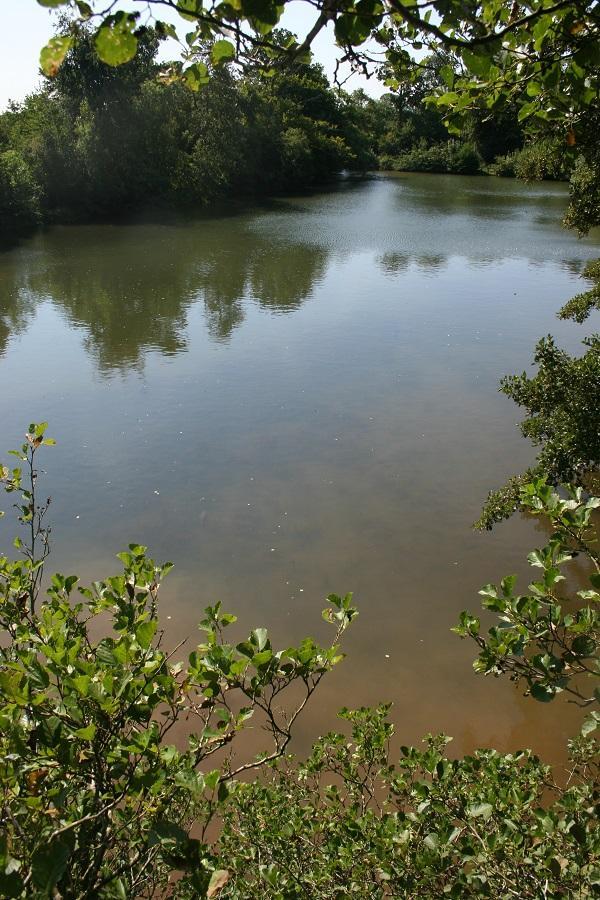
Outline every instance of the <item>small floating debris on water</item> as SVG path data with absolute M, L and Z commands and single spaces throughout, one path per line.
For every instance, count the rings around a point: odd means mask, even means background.
M 386 654 L 388 653 L 384 654 L 385 658 L 388 659 L 390 658 L 390 654 Z
M 160 493 L 158 490 L 154 490 L 154 494 L 157 495 L 161 494 Z

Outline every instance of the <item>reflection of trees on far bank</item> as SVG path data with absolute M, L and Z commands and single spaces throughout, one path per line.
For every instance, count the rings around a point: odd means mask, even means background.
M 232 330 L 243 318 L 243 299 L 250 299 L 274 313 L 285 313 L 297 309 L 310 295 L 316 282 L 323 276 L 327 261 L 327 253 L 324 247 L 298 243 L 272 243 L 261 236 L 244 233 L 242 241 L 228 252 L 218 247 L 203 264 L 200 290 L 205 304 L 209 330 L 212 336 L 220 340 L 228 338 Z
M 33 309 L 33 305 L 28 296 L 19 289 L 18 265 L 14 259 L 7 256 L 4 260 L 0 254 L 0 357 L 4 354 L 11 336 L 20 334 L 27 328 Z
M 0 313 L 0 354 L 12 335 L 24 329 L 38 302 L 49 301 L 66 317 L 70 325 L 85 331 L 85 346 L 102 373 L 141 367 L 145 353 L 154 349 L 169 357 L 187 349 L 189 308 L 196 302 L 204 302 L 209 334 L 216 340 L 225 341 L 244 318 L 244 302 L 251 300 L 274 312 L 289 312 L 299 307 L 311 293 L 315 281 L 324 274 L 328 254 L 322 247 L 292 242 L 278 243 L 254 232 L 237 219 L 214 219 L 177 226 L 91 226 L 58 228 L 0 258 L 0 276 L 4 298 Z
M 394 276 L 401 274 L 409 269 L 413 265 L 419 270 L 423 272 L 439 272 L 447 266 L 448 258 L 442 254 L 431 254 L 413 255 L 400 252 L 388 251 L 377 258 L 377 263 L 384 274 Z

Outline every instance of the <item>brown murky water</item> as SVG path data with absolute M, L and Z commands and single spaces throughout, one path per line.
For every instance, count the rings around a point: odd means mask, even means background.
M 454 735 L 456 752 L 490 744 L 513 749 L 526 744 L 556 760 L 579 715 L 564 703 L 546 707 L 524 699 L 509 683 L 486 680 L 471 673 L 472 648 L 448 632 L 462 608 L 478 609 L 478 587 L 514 571 L 527 576 L 526 553 L 545 539 L 532 522 L 516 519 L 483 536 L 470 530 L 487 490 L 530 462 L 533 452 L 517 433 L 518 410 L 496 390 L 500 375 L 529 368 L 536 339 L 551 331 L 566 350 L 576 351 L 587 328 L 555 319 L 556 309 L 582 286 L 578 276 L 586 260 L 600 253 L 598 235 L 581 242 L 559 226 L 566 200 L 564 185 L 525 185 L 508 180 L 412 175 L 379 178 L 308 198 L 284 200 L 243 214 L 192 221 L 55 228 L 0 256 L 0 447 L 14 446 L 30 419 L 48 419 L 59 444 L 44 457 L 53 505 L 54 568 L 96 579 L 119 567 L 113 555 L 131 541 L 147 543 L 155 557 L 177 563 L 165 587 L 162 610 L 172 641 L 193 636 L 202 608 L 217 599 L 240 616 L 241 629 L 267 624 L 277 642 L 328 635 L 320 613 L 326 593 L 353 590 L 362 614 L 344 642 L 349 659 L 326 681 L 302 722 L 297 745 L 302 750 L 315 733 L 335 726 L 336 708 L 391 700 L 403 743 L 440 729 Z M 0 546 L 8 546 L 10 532 L 6 518 L 0 526 Z

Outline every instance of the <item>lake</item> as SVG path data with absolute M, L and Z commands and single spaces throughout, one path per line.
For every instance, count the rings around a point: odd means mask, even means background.
M 600 254 L 599 233 L 581 241 L 559 226 L 566 204 L 566 186 L 474 177 L 383 174 L 363 183 L 343 183 L 328 193 L 279 200 L 238 214 L 168 221 L 55 227 L 0 255 L 0 450 L 19 444 L 29 420 L 47 420 L 58 445 L 44 454 L 45 489 L 52 495 L 53 569 L 96 579 L 119 570 L 114 555 L 130 542 L 146 543 L 156 558 L 177 564 L 163 589 L 162 615 L 171 643 L 189 636 L 191 650 L 203 607 L 217 600 L 239 615 L 242 630 L 266 624 L 277 643 L 329 635 L 320 615 L 327 593 L 353 591 L 361 614 L 343 642 L 349 658 L 324 682 L 301 726 L 299 749 L 318 732 L 335 726 L 338 707 L 394 701 L 393 717 L 403 742 L 414 742 L 430 730 L 455 736 L 455 753 L 490 744 L 506 750 L 528 745 L 554 760 L 581 716 L 563 701 L 549 708 L 524 698 L 509 682 L 484 679 L 470 669 L 475 648 L 449 633 L 461 609 L 479 610 L 478 588 L 515 571 L 527 579 L 526 553 L 547 539 L 540 525 L 519 517 L 482 535 L 471 530 L 487 492 L 533 460 L 533 452 L 516 427 L 521 411 L 497 390 L 501 375 L 530 369 L 535 341 L 550 331 L 569 352 L 578 352 L 587 327 L 556 320 L 556 310 L 583 286 L 579 276 L 586 260 Z M 7 516 L 0 525 L 0 546 L 7 548 L 12 532 Z

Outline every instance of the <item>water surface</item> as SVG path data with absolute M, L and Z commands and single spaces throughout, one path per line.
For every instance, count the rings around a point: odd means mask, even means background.
M 522 518 L 481 536 L 470 529 L 488 490 L 531 462 L 533 453 L 516 428 L 520 411 L 496 390 L 501 375 L 530 368 L 534 342 L 549 331 L 568 351 L 577 352 L 587 327 L 556 320 L 558 306 L 583 287 L 579 275 L 586 260 L 600 253 L 598 235 L 580 241 L 559 226 L 566 202 L 564 185 L 528 185 L 486 177 L 386 176 L 317 196 L 284 200 L 242 214 L 181 222 L 55 227 L 0 256 L 0 446 L 14 446 L 30 419 L 48 419 L 59 445 L 45 454 L 48 490 L 53 494 L 54 567 L 94 579 L 118 569 L 114 554 L 132 540 L 148 544 L 154 556 L 177 564 L 165 587 L 162 610 L 172 641 L 193 635 L 203 606 L 218 599 L 239 615 L 243 629 L 267 623 L 278 642 L 328 634 L 319 616 L 326 593 L 353 590 L 362 614 L 344 644 L 350 659 L 326 682 L 303 723 L 303 739 L 334 725 L 337 707 L 391 700 L 403 742 L 440 729 L 454 735 L 457 752 L 488 744 L 512 749 L 527 743 L 553 759 L 578 718 L 566 705 L 550 709 L 523 698 L 510 684 L 476 677 L 471 670 L 472 648 L 448 632 L 462 608 L 479 609 L 478 587 L 514 571 L 527 575 L 526 553 L 546 536 Z M 0 526 L 0 543 L 8 545 L 7 519 Z

